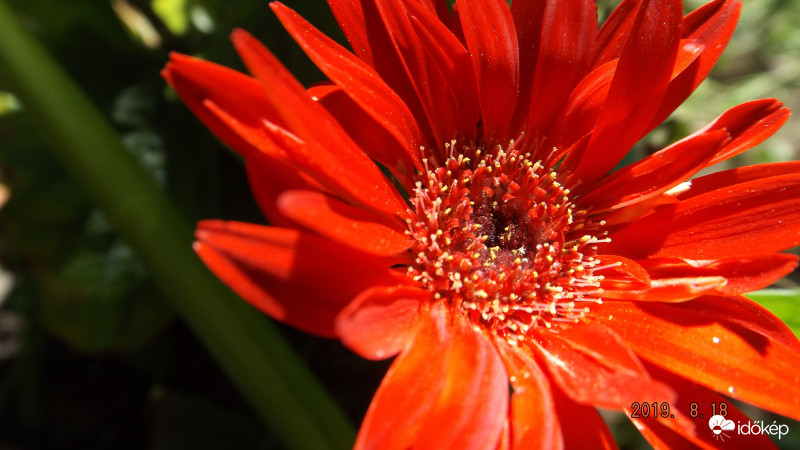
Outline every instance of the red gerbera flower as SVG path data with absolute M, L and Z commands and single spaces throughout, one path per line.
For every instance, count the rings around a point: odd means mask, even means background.
M 353 50 L 342 48 L 281 3 L 271 5 L 281 22 L 331 81 L 305 90 L 273 55 L 243 30 L 231 37 L 252 76 L 186 56 L 174 55 L 163 74 L 190 108 L 226 143 L 244 156 L 252 190 L 272 227 L 220 221 L 201 222 L 195 249 L 210 268 L 245 299 L 276 319 L 317 335 L 335 337 L 364 358 L 380 359 L 398 355 L 374 398 L 358 435 L 358 448 L 517 448 L 615 445 L 595 407 L 625 411 L 648 440 L 658 446 L 715 444 L 706 419 L 694 418 L 691 405 L 725 401 L 717 392 L 800 419 L 799 342 L 782 322 L 741 294 L 769 285 L 795 268 L 798 257 L 778 252 L 800 243 L 800 163 L 775 163 L 724 171 L 685 182 L 700 170 L 738 154 L 764 140 L 785 122 L 790 112 L 774 99 L 757 100 L 732 108 L 703 129 L 635 163 L 612 172 L 634 143 L 666 118 L 706 76 L 732 34 L 740 7 L 739 1 L 715 0 L 683 18 L 681 1 L 624 0 L 599 29 L 593 0 L 576 0 L 459 0 L 450 11 L 443 0 L 328 0 Z M 636 418 L 634 403 L 671 407 L 669 414 Z M 728 419 L 746 420 L 742 412 L 727 404 Z M 754 445 L 768 439 L 762 435 L 732 442 Z

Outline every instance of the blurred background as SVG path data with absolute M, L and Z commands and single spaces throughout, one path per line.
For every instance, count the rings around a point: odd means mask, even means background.
M 274 438 L 159 291 L 135 254 L 57 161 L 20 100 L 9 90 L 0 67 L 0 352 L 0 449 L 226 449 L 281 448 Z M 305 85 L 324 79 L 274 19 L 265 1 L 181 0 L 6 0 L 23 23 L 70 74 L 118 134 L 126 149 L 138 159 L 189 220 L 216 218 L 263 222 L 247 187 L 242 161 L 205 130 L 166 86 L 159 73 L 173 50 L 243 69 L 227 38 L 234 26 L 247 29 L 267 45 Z M 800 2 L 789 0 L 747 1 L 735 36 L 708 81 L 663 125 L 637 145 L 630 158 L 637 158 L 701 127 L 728 108 L 754 98 L 775 97 L 800 111 Z M 317 339 L 281 326 L 281 331 L 357 425 L 389 362 L 368 362 L 357 358 L 335 342 Z M 800 146 L 799 118 L 793 117 L 774 138 L 730 162 L 739 165 L 798 159 Z M 323 0 L 284 1 L 328 35 L 344 41 Z M 607 415 L 623 448 L 643 447 L 639 434 L 616 415 Z M 793 430 L 780 444 L 785 448 L 800 447 L 800 424 L 777 418 Z M 785 320 L 800 324 L 800 307 L 781 312 Z M 597 9 L 604 18 L 617 1 L 599 0 Z M 779 288 L 798 289 L 796 273 L 780 283 Z M 687 0 L 687 12 L 704 2 Z M 759 418 L 777 419 L 748 409 Z

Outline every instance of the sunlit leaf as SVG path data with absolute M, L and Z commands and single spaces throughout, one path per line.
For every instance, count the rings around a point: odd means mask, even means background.
M 180 36 L 185 34 L 188 29 L 189 19 L 187 13 L 187 0 L 152 0 L 151 5 L 153 10 L 170 30 L 173 33 Z
M 747 294 L 747 296 L 762 305 L 786 323 L 793 331 L 796 335 L 800 336 L 800 290 L 774 289 L 766 289 Z

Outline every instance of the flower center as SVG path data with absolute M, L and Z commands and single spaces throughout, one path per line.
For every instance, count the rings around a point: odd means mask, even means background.
M 425 158 L 426 167 L 414 189 L 406 219 L 409 233 L 415 240 L 412 250 L 416 257 L 407 275 L 433 293 L 436 301 L 445 301 L 475 324 L 514 344 L 525 339 L 529 332 L 542 325 L 549 329 L 558 323 L 578 321 L 588 310 L 588 304 L 598 302 L 600 276 L 592 275 L 599 262 L 594 259 L 596 238 L 590 233 L 600 225 L 586 218 L 586 213 L 571 202 L 568 190 L 558 183 L 556 172 L 547 170 L 538 162 L 531 162 L 528 154 L 520 155 L 512 141 L 506 150 L 498 146 L 491 152 L 479 147 L 451 143 L 447 148 L 449 156 L 443 163 Z

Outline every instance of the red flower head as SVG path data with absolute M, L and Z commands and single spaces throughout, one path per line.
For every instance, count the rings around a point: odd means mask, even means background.
M 703 129 L 635 163 L 613 171 L 634 143 L 665 119 L 704 79 L 732 34 L 741 7 L 738 1 L 716 0 L 683 17 L 681 1 L 624 0 L 599 29 L 593 0 L 582 0 L 459 0 L 450 11 L 443 0 L 328 0 L 353 52 L 335 43 L 281 3 L 270 5 L 283 24 L 330 81 L 305 90 L 268 51 L 243 30 L 234 32 L 232 40 L 252 76 L 186 56 L 174 55 L 163 74 L 190 108 L 226 143 L 244 156 L 254 196 L 273 227 L 208 220 L 198 225 L 196 251 L 211 269 L 245 299 L 276 319 L 317 335 L 335 337 L 364 358 L 381 359 L 397 355 L 372 402 L 357 439 L 358 448 L 547 448 L 615 445 L 595 407 L 625 411 L 644 436 L 655 446 L 714 445 L 707 419 L 692 421 L 691 403 L 723 402 L 719 393 L 800 419 L 800 343 L 785 324 L 741 294 L 764 287 L 793 270 L 798 257 L 778 252 L 800 243 L 800 163 L 775 163 L 724 171 L 686 181 L 700 170 L 737 155 L 765 139 L 787 120 L 789 111 L 772 98 L 734 106 Z M 633 402 L 671 406 L 669 414 L 636 418 Z M 728 420 L 746 419 L 729 403 Z M 762 444 L 763 436 L 749 438 L 748 445 Z

